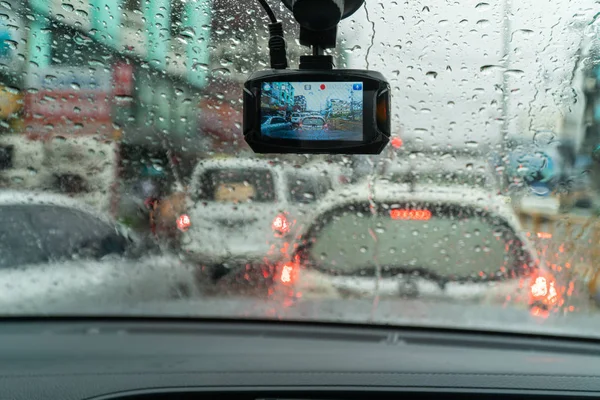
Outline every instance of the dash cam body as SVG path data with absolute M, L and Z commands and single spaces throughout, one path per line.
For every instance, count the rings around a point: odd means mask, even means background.
M 313 154 L 317 153 L 338 154 L 379 154 L 389 141 L 390 131 L 390 86 L 381 73 L 372 71 L 354 70 L 298 70 L 274 69 L 254 72 L 244 85 L 244 138 L 255 153 L 294 153 Z

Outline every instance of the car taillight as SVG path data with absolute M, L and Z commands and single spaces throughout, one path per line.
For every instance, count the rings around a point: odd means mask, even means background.
M 272 223 L 272 230 L 277 234 L 283 235 L 287 234 L 290 230 L 290 223 L 288 219 L 284 213 L 279 213 L 275 218 Z
M 535 305 L 540 305 L 546 307 L 557 305 L 561 305 L 564 288 L 559 287 L 554 277 L 548 273 L 542 273 L 534 275 L 530 283 L 529 291 L 530 299 L 530 304 Z
M 297 277 L 298 269 L 296 264 L 292 262 L 287 262 L 282 265 L 281 268 L 280 280 L 282 284 L 286 285 L 290 285 L 295 283 Z
M 183 232 L 186 232 L 189 228 L 191 226 L 191 222 L 189 216 L 186 214 L 182 214 L 177 218 L 176 223 L 178 229 Z

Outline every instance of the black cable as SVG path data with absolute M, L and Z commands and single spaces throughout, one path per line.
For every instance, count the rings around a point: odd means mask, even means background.
M 266 0 L 258 0 L 262 7 L 264 9 L 268 16 L 271 22 L 272 23 L 276 23 L 277 21 L 276 17 L 273 11 L 269 5 Z
M 270 66 L 274 69 L 286 69 L 288 66 L 286 50 L 287 46 L 284 36 L 282 23 L 277 21 L 277 19 L 273 11 L 267 2 L 267 0 L 258 0 L 261 5 L 267 14 L 271 22 L 268 26 L 270 39 L 268 43 L 270 59 Z

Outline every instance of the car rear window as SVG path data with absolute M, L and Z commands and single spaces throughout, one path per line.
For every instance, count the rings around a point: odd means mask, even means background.
M 515 233 L 502 218 L 467 207 L 422 203 L 405 204 L 375 204 L 374 208 L 367 204 L 347 205 L 336 209 L 323 216 L 307 236 L 307 242 L 311 244 L 308 254 L 312 266 L 335 274 L 354 275 L 374 274 L 377 267 L 381 268 L 382 275 L 420 271 L 424 273 L 442 277 L 451 276 L 459 279 L 477 279 L 520 271 L 532 261 Z
M 308 117 L 303 119 L 303 124 L 312 125 L 322 125 L 325 123 L 323 119 L 322 118 L 314 117 Z
M 274 183 L 274 178 L 272 172 L 266 169 L 213 169 L 205 171 L 200 178 L 200 184 L 198 193 L 196 194 L 198 199 L 221 202 L 233 202 L 235 203 L 253 201 L 254 202 L 272 202 L 276 201 L 276 197 Z

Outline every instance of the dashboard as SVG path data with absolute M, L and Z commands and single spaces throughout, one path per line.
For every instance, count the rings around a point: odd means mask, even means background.
M 435 330 L 250 321 L 122 319 L 5 319 L 0 327 L 0 383 L 2 399 L 58 399 L 63 400 L 108 399 L 144 400 L 217 398 L 222 399 L 283 399 L 346 400 L 379 398 L 386 399 L 435 397 L 444 399 L 573 398 L 600 396 L 600 344 L 592 341 L 447 330 Z

